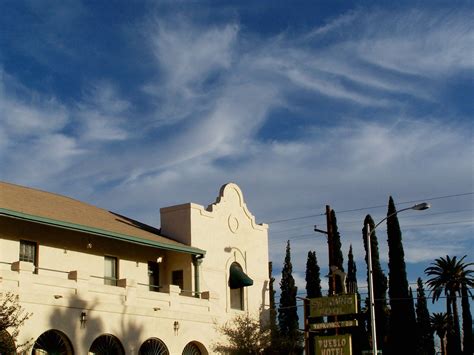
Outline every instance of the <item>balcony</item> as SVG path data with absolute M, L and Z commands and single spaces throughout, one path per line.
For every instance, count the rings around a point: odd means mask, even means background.
M 79 270 L 67 271 L 42 268 L 35 268 L 32 263 L 17 261 L 12 263 L 0 262 L 0 290 L 19 293 L 21 302 L 47 306 L 68 307 L 109 312 L 117 312 L 132 315 L 151 317 L 176 317 L 178 312 L 184 318 L 197 318 L 206 321 L 216 314 L 218 301 L 208 292 L 201 292 L 197 298 L 195 292 L 183 290 L 174 285 L 164 285 L 158 287 L 158 292 L 150 290 L 150 285 L 139 283 L 132 279 L 116 279 L 116 286 L 104 284 L 104 277 L 94 276 Z

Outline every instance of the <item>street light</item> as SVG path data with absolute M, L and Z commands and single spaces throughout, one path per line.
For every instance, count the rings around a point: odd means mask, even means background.
M 416 210 L 418 211 L 425 210 L 431 207 L 430 204 L 424 202 L 410 207 L 404 208 L 389 215 L 376 224 L 372 230 L 370 230 L 370 226 L 367 222 L 366 229 L 367 248 L 368 254 L 369 282 L 369 299 L 370 307 L 371 325 L 372 345 L 373 355 L 377 355 L 376 323 L 375 315 L 374 302 L 373 279 L 372 259 L 371 250 L 371 236 L 375 231 L 378 226 L 383 222 L 389 218 L 396 215 L 401 212 L 408 210 Z

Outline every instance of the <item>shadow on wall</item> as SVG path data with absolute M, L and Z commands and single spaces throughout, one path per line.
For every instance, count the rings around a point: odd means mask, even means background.
M 49 318 L 50 329 L 55 332 L 47 332 L 47 328 L 45 331 L 38 339 L 35 339 L 34 347 L 53 353 L 59 352 L 67 354 L 74 353 L 86 353 L 92 350 L 91 347 L 94 343 L 95 352 L 107 351 L 118 355 L 122 352 L 136 354 L 141 344 L 137 343 L 141 340 L 141 334 L 143 331 L 143 326 L 139 325 L 133 320 L 133 316 L 127 316 L 127 306 L 123 305 L 121 311 L 117 312 L 121 315 L 120 323 L 115 324 L 107 323 L 107 327 L 103 322 L 112 322 L 112 320 L 107 320 L 107 312 L 99 310 L 104 306 L 96 299 L 91 302 L 87 302 L 76 295 L 69 298 L 67 305 L 60 307 L 56 307 Z M 114 312 L 114 316 L 118 313 Z

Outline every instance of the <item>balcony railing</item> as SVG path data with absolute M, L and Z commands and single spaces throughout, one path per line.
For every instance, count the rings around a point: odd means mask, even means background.
M 103 306 L 109 304 L 124 306 L 149 309 L 143 313 L 150 315 L 150 308 L 154 311 L 178 310 L 203 314 L 213 313 L 212 307 L 211 296 L 209 292 L 202 292 L 198 293 L 188 290 L 181 290 L 179 286 L 173 285 L 151 285 L 144 283 L 138 283 L 132 279 L 115 279 L 89 274 L 80 270 L 68 271 L 37 267 L 31 263 L 19 261 L 9 263 L 0 261 L 0 290 L 7 289 L 14 292 L 17 288 L 23 299 L 32 296 L 32 302 L 37 295 L 41 295 L 35 302 L 41 301 L 47 303 L 56 304 L 60 302 L 67 306 L 68 300 L 76 302 L 80 299 L 87 303 L 92 302 Z M 113 285 L 108 285 L 103 281 L 110 281 Z M 159 315 L 153 311 L 152 315 Z

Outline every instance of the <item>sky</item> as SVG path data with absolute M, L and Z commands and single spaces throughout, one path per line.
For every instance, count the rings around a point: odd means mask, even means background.
M 473 132 L 474 104 L 474 4 L 469 1 L 216 1 L 49 1 L 3 0 L 0 15 L 0 180 L 67 195 L 159 227 L 159 208 L 191 201 L 204 205 L 214 202 L 221 185 L 233 181 L 242 188 L 247 205 L 259 223 L 269 223 L 269 253 L 278 281 L 288 239 L 291 243 L 293 271 L 300 293 L 304 297 L 306 254 L 315 249 L 324 276 L 327 272 L 327 245 L 324 235 L 313 232 L 314 225 L 325 230 L 325 205 L 335 209 L 346 263 L 349 246 L 353 246 L 362 294 L 367 290 L 361 227 L 365 216 L 370 213 L 376 222 L 386 217 L 388 198 L 392 195 L 399 210 L 424 200 L 433 206 L 425 212 L 405 211 L 400 217 L 409 282 L 413 284 L 434 259 L 446 255 L 471 258 L 474 245 L 474 155 Z M 385 224 L 377 229 L 382 264 L 388 274 Z

